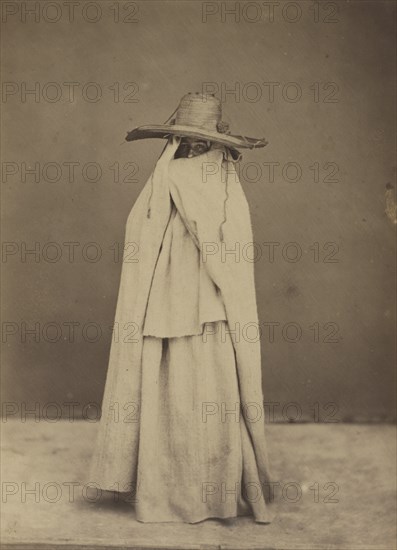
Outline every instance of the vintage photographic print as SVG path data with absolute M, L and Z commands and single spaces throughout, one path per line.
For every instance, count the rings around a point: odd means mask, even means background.
M 1 0 L 2 380 L 1 449 L 1 549 L 10 550 L 396 550 L 396 108 L 396 2 L 391 0 Z

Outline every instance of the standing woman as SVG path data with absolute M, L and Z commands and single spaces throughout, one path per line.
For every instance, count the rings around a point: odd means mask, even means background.
M 249 327 L 258 327 L 253 265 L 238 255 L 243 245 L 253 241 L 248 206 L 233 164 L 239 157 L 238 148 L 264 147 L 266 141 L 227 134 L 227 124 L 221 121 L 221 104 L 217 98 L 196 93 L 183 96 L 175 112 L 165 124 L 136 128 L 127 135 L 127 141 L 156 137 L 168 140 L 152 174 L 133 207 L 126 225 L 126 244 L 115 321 L 119 335 L 112 343 L 97 443 L 92 458 L 90 481 L 105 490 L 133 494 L 137 520 L 145 522 L 198 522 L 208 518 L 227 518 L 252 514 L 257 522 L 270 522 L 268 507 L 270 481 L 265 444 L 260 349 L 259 338 L 249 338 Z M 129 246 L 133 242 L 138 255 L 130 259 Z

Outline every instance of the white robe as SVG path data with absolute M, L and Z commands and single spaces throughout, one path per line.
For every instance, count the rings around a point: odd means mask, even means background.
M 135 492 L 137 519 L 144 521 L 199 521 L 208 517 L 228 517 L 237 515 L 243 503 L 242 492 L 257 522 L 269 522 L 271 518 L 267 504 L 270 477 L 265 443 L 259 338 L 247 337 L 247 328 L 258 326 L 253 265 L 238 254 L 246 243 L 253 242 L 248 205 L 227 151 L 215 150 L 191 159 L 172 159 L 178 143 L 170 141 L 135 204 L 127 221 L 126 241 L 138 246 L 138 262 L 125 262 L 123 266 L 115 321 L 120 329 L 132 327 L 132 338 L 113 339 L 112 343 L 97 443 L 94 451 L 90 479 L 104 489 Z M 164 303 L 164 276 L 169 266 L 163 247 L 172 248 L 172 240 L 167 242 L 167 229 L 176 214 L 182 248 L 190 249 L 189 258 L 195 257 L 190 248 L 194 243 L 199 260 L 199 271 L 194 284 L 184 284 L 183 296 L 178 295 L 178 284 Z M 187 303 L 199 304 L 193 315 L 178 319 L 168 317 L 164 304 L 177 302 L 184 297 Z M 207 415 L 207 422 L 196 423 L 203 412 L 204 403 L 216 403 L 220 422 L 208 424 L 214 415 Z M 229 410 L 237 398 L 241 410 L 236 421 L 226 422 L 222 414 L 222 406 Z M 201 334 L 203 327 L 209 333 L 205 343 Z M 252 420 L 252 409 L 262 412 Z M 218 467 L 210 468 L 218 457 Z M 237 496 L 224 492 L 234 490 Z M 209 377 L 214 384 L 205 384 Z M 194 460 L 194 449 L 199 460 Z

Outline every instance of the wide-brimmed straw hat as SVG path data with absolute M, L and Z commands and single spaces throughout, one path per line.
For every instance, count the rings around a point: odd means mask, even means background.
M 212 95 L 207 95 L 198 93 L 189 93 L 183 96 L 177 108 L 165 123 L 161 125 L 147 125 L 138 127 L 127 133 L 126 141 L 131 141 L 149 138 L 167 138 L 172 135 L 209 141 L 221 144 L 234 149 L 243 148 L 253 149 L 263 147 L 268 143 L 265 138 L 259 139 L 230 134 L 228 124 L 222 121 L 222 110 L 220 100 Z

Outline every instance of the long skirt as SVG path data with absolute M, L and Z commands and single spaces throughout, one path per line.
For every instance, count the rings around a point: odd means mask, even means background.
M 144 522 L 180 521 L 193 523 L 209 518 L 227 518 L 250 513 L 242 494 L 243 457 L 242 452 L 242 422 L 235 356 L 226 321 L 206 324 L 202 335 L 163 339 L 145 336 L 143 344 L 139 452 L 136 484 L 134 497 L 137 519 Z

